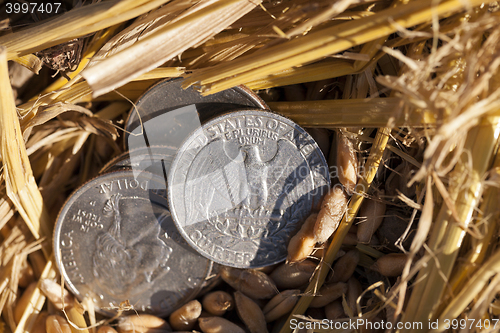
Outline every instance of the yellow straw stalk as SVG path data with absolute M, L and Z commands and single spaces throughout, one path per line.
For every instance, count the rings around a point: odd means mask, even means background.
M 44 237 L 49 238 L 51 234 L 52 224 L 46 211 L 43 204 L 43 199 L 33 176 L 31 166 L 28 157 L 19 121 L 9 80 L 7 62 L 7 56 L 5 48 L 0 46 L 0 140 L 3 169 L 8 196 L 25 221 L 31 232 L 36 239 Z M 50 242 L 43 242 L 43 248 L 46 255 L 51 254 L 51 250 Z

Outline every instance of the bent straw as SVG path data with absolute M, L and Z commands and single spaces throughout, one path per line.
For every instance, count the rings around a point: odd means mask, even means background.
M 431 260 L 425 268 L 420 271 L 409 300 L 408 306 L 402 319 L 405 322 L 421 322 L 425 325 L 429 320 L 436 319 L 443 295 L 446 292 L 450 275 L 466 232 L 461 226 L 468 226 L 478 203 L 482 184 L 482 177 L 489 167 L 492 154 L 497 142 L 500 129 L 500 117 L 488 117 L 483 119 L 480 125 L 475 127 L 469 131 L 464 149 L 470 152 L 472 159 L 472 168 L 468 170 L 468 157 L 465 153 L 450 176 L 454 181 L 450 182 L 448 191 L 454 202 L 459 221 L 454 220 L 447 205 L 443 205 L 436 219 L 433 231 L 428 243 L 430 249 L 435 255 L 435 260 Z M 402 332 L 414 332 L 414 330 L 402 330 Z M 466 288 L 462 290 L 468 292 Z
M 47 20 L 35 26 L 10 34 L 0 37 L 0 45 L 7 47 L 7 59 L 10 60 L 63 43 L 68 41 L 115 25 L 129 20 L 156 8 L 170 0 L 156 0 L 152 1 L 144 0 L 112 0 L 92 4 L 71 10 L 53 19 Z
M 44 206 L 42 196 L 36 183 L 27 154 L 25 145 L 10 83 L 9 78 L 7 59 L 7 53 L 5 48 L 0 47 L 0 129 L 1 127 L 0 137 L 1 153 L 7 194 L 20 214 L 26 224 L 35 238 L 39 239 L 43 237 L 50 239 L 52 227 L 52 223 Z M 51 252 L 51 245 L 49 241 L 46 241 L 41 244 L 45 254 L 47 257 Z
M 184 87 L 199 83 L 204 94 L 216 93 L 236 85 L 255 80 L 292 67 L 318 60 L 326 56 L 340 52 L 352 47 L 386 36 L 397 31 L 397 27 L 391 21 L 402 27 L 409 27 L 430 21 L 433 15 L 437 15 L 441 18 L 465 9 L 465 2 L 457 0 L 442 1 L 436 6 L 434 0 L 423 0 L 413 2 L 384 10 L 372 16 L 349 22 L 344 23 L 312 33 L 301 38 L 294 39 L 227 63 L 220 64 L 194 74 L 186 79 Z M 473 0 L 467 2 L 467 6 L 477 6 L 486 1 Z

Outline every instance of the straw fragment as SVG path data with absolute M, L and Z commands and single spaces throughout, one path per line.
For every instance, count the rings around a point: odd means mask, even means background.
M 387 119 L 391 117 L 395 117 L 394 121 L 397 126 L 405 126 L 420 127 L 434 124 L 435 120 L 431 118 L 425 117 L 419 112 L 412 112 L 405 116 L 396 114 L 394 111 L 399 109 L 402 104 L 401 98 L 390 97 L 388 98 L 352 99 L 331 100 L 288 102 L 269 102 L 268 105 L 274 111 L 288 117 L 302 126 L 306 127 L 327 128 L 350 127 L 362 127 L 368 125 L 375 127 L 383 126 L 387 124 Z
M 469 304 L 483 289 L 489 282 L 492 277 L 500 273 L 500 251 L 497 251 L 482 265 L 461 290 L 446 307 L 439 317 L 439 328 L 430 331 L 434 333 L 445 331 L 445 324 L 446 320 L 451 320 L 459 316 Z
M 429 241 L 429 245 L 432 250 L 437 252 L 436 261 L 431 261 L 428 266 L 420 271 L 418 279 L 425 276 L 422 282 L 416 285 L 411 296 L 407 311 L 407 320 L 425 322 L 427 318 L 436 316 L 440 299 L 446 291 L 446 282 L 442 276 L 449 277 L 463 239 L 465 232 L 460 224 L 452 222 L 453 218 L 447 206 L 443 205 L 437 217 L 437 223 Z M 463 156 L 460 162 L 455 168 L 452 177 L 456 180 L 447 188 L 454 202 L 460 223 L 468 227 L 471 220 L 472 213 L 476 208 L 481 190 L 481 178 L 489 164 L 490 157 L 497 140 L 494 134 L 500 127 L 500 118 L 485 118 L 481 125 L 469 131 L 465 147 L 472 153 L 472 169 L 468 169 L 467 157 Z M 461 188 L 466 181 L 468 185 L 466 189 Z M 456 200 L 461 197 L 466 197 L 468 200 Z
M 29 54 L 24 56 L 13 59 L 16 62 L 27 68 L 33 72 L 33 73 L 38 74 L 41 69 L 43 65 L 43 63 L 38 57 L 33 54 Z
M 76 38 L 81 37 L 128 20 L 147 12 L 164 4 L 167 0 L 155 0 L 151 1 L 143 0 L 112 0 L 92 4 L 73 9 L 53 19 L 17 32 L 0 37 L 0 45 L 4 46 L 8 49 L 7 56 L 8 60 L 51 47 Z
M 76 79 L 75 79 L 84 68 L 86 68 L 89 63 L 98 50 L 114 35 L 123 24 L 118 24 L 104 30 L 97 32 L 87 46 L 85 51 L 80 62 L 75 70 L 70 72 L 66 74 L 71 80 L 69 83 L 65 77 L 61 77 L 46 88 L 40 93 L 42 95 L 60 89 L 64 86 L 64 87 L 68 87 L 75 83 Z
M 163 27 L 126 49 L 100 62 L 81 73 L 92 88 L 94 97 L 101 95 L 124 84 L 134 78 L 160 65 L 171 58 L 180 54 L 188 48 L 208 39 L 228 26 L 255 7 L 259 2 L 250 2 L 246 0 L 234 0 L 222 1 L 209 0 L 200 2 L 181 15 L 179 19 Z
M 343 60 L 329 59 L 312 64 L 296 67 L 289 68 L 266 76 L 259 79 L 250 81 L 245 84 L 250 88 L 256 90 L 266 89 L 275 87 L 322 80 L 356 73 L 351 63 Z
M 405 3 L 399 6 L 381 11 L 372 16 L 326 28 L 307 35 L 301 38 L 295 39 L 264 49 L 260 52 L 242 57 L 229 63 L 224 63 L 214 66 L 207 70 L 194 74 L 185 81 L 185 87 L 197 83 L 201 83 L 204 94 L 218 92 L 238 84 L 245 83 L 295 66 L 299 66 L 345 50 L 351 47 L 377 39 L 397 31 L 397 26 L 390 22 L 394 22 L 403 27 L 410 27 L 424 22 L 428 22 L 433 15 L 440 17 L 447 16 L 463 9 L 466 5 L 458 0 L 443 1 L 433 6 L 433 0 L 424 0 L 422 1 Z M 467 2 L 467 6 L 476 6 L 486 1 L 473 0 Z
M 16 110 L 9 79 L 6 53 L 5 48 L 0 47 L 0 128 L 2 128 L 0 140 L 2 161 L 5 180 L 7 190 L 7 194 L 29 228 L 35 238 L 46 237 L 50 237 L 52 228 L 52 223 L 43 205 L 43 199 L 35 181 L 27 154 Z M 43 242 L 43 248 L 46 255 L 50 255 L 50 242 Z
M 454 275 L 450 284 L 455 292 L 458 293 L 466 282 L 485 260 L 490 248 L 494 236 L 498 228 L 495 222 L 500 215 L 500 208 L 498 204 L 498 200 L 500 196 L 500 188 L 496 186 L 500 180 L 500 154 L 497 153 L 496 157 L 490 172 L 491 176 L 487 181 L 485 185 L 492 184 L 484 190 L 483 200 L 479 209 L 478 218 L 478 223 L 481 231 L 485 236 L 480 239 L 473 239 L 473 250 L 469 253 L 464 261 L 460 262 L 456 270 L 457 274 Z

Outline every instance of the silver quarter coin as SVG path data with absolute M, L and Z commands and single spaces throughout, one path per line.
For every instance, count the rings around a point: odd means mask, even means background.
M 243 86 L 235 87 L 212 95 L 202 96 L 192 87 L 182 90 L 183 79 L 172 79 L 160 82 L 151 88 L 136 102 L 136 106 L 130 111 L 125 127 L 124 146 L 129 150 L 141 147 L 165 145 L 178 148 L 186 138 L 204 122 L 216 116 L 238 108 L 268 108 L 264 101 L 251 90 Z
M 330 181 L 327 163 L 322 153 L 310 135 L 295 123 L 279 115 L 259 110 L 246 110 L 231 113 L 212 119 L 195 132 L 183 143 L 172 164 L 168 180 L 170 210 L 175 222 L 183 237 L 202 255 L 220 264 L 241 268 L 260 267 L 280 262 L 286 258 L 286 248 L 291 234 L 319 203 L 322 196 L 328 190 Z
M 128 300 L 135 310 L 158 315 L 167 315 L 190 299 L 194 298 L 202 287 L 211 270 L 212 262 L 194 252 L 179 234 L 171 218 L 167 205 L 165 180 L 146 172 L 134 176 L 132 171 L 123 170 L 100 176 L 88 182 L 73 193 L 63 207 L 57 219 L 54 235 L 54 245 L 56 262 L 70 289 L 78 298 L 91 297 L 101 313 L 109 315 L 115 313 L 121 302 Z

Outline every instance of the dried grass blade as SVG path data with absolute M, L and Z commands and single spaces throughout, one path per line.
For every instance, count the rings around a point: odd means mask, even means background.
M 380 48 L 384 43 L 386 39 L 386 37 L 381 37 L 383 38 L 376 39 L 365 44 L 362 48 L 359 53 L 368 57 L 368 61 L 357 60 L 353 63 L 353 67 L 355 71 L 363 71 L 367 66 L 370 62 L 369 61 L 370 60 L 375 57 L 375 55 L 379 52 Z
M 18 288 L 18 269 L 19 261 L 32 246 L 28 244 L 29 231 L 25 230 L 28 229 L 23 225 L 20 217 L 14 218 L 11 229 L 9 226 L 2 228 L 1 233 L 4 239 L 0 246 L 1 267 L 0 272 L 0 314 L 7 305 L 7 310 L 4 315 L 4 319 L 8 322 L 11 329 L 15 328 L 14 315 L 15 310 L 14 305 L 17 298 L 15 292 Z M 38 246 L 38 242 L 37 244 L 33 246 Z
M 199 1 L 200 0 L 173 0 L 167 4 L 138 18 L 128 27 L 121 31 L 102 47 L 92 60 L 88 67 L 90 67 L 103 60 L 131 46 L 138 41 L 146 37 L 172 20 L 180 18 L 180 14 Z
M 9 18 L 4 19 L 0 20 L 0 31 L 4 30 L 9 29 L 10 22 Z
M 44 137 L 43 139 L 39 140 L 27 148 L 27 154 L 30 155 L 37 151 L 37 150 L 49 145 L 77 136 L 80 134 L 78 128 L 67 128 L 65 129 L 59 130 L 51 134 Z
M 282 114 L 290 118 L 302 126 L 307 127 L 332 128 L 343 127 L 379 127 L 387 124 L 387 119 L 398 114 L 393 110 L 398 110 L 402 102 L 401 98 L 390 97 L 388 98 L 356 99 L 330 100 L 287 102 L 269 102 L 268 105 L 274 111 Z M 409 113 L 406 118 L 402 115 L 396 118 L 396 126 L 405 126 L 420 127 L 433 124 L 429 122 L 418 112 L 414 111 Z
M 52 224 L 47 212 L 44 208 L 42 197 L 34 178 L 22 134 L 9 79 L 6 53 L 5 48 L 0 47 L 0 128 L 2 129 L 0 139 L 1 151 L 5 181 L 7 190 L 7 194 L 19 212 L 35 238 L 50 237 L 52 228 Z M 44 251 L 47 256 L 50 252 L 50 242 L 44 242 Z
M 65 112 L 70 111 L 76 111 L 84 114 L 92 118 L 93 114 L 90 110 L 83 107 L 73 104 L 65 103 L 61 102 L 57 102 L 48 106 L 39 108 L 39 112 L 30 122 L 30 126 L 35 126 L 40 125 L 45 123 L 51 119 Z
M 445 331 L 445 324 L 447 319 L 451 320 L 458 317 L 469 305 L 472 300 L 477 297 L 481 292 L 489 283 L 491 278 L 500 273 L 500 251 L 497 251 L 491 256 L 489 260 L 482 265 L 461 290 L 451 301 L 439 317 L 439 325 L 438 329 L 429 331 L 435 333 Z
M 436 6 L 434 0 L 423 0 L 408 3 L 397 7 L 384 10 L 372 16 L 326 28 L 311 34 L 267 48 L 266 49 L 230 62 L 214 66 L 207 70 L 196 73 L 186 80 L 185 87 L 200 82 L 204 94 L 214 93 L 224 90 L 233 86 L 255 80 L 292 67 L 318 60 L 326 56 L 340 52 L 352 47 L 386 36 L 397 31 L 397 26 L 390 22 L 394 22 L 403 27 L 409 27 L 429 21 L 433 14 L 442 17 L 463 10 L 466 6 L 477 6 L 484 2 L 479 0 L 468 1 L 467 4 L 459 0 L 442 1 Z
M 159 67 L 159 68 L 155 68 L 141 75 L 140 78 L 142 80 L 149 80 L 156 79 L 171 78 L 178 77 L 184 74 L 185 67 Z
M 130 106 L 128 103 L 124 102 L 113 102 L 95 114 L 95 117 L 102 119 L 112 120 L 129 110 L 130 110 Z
M 86 70 L 82 74 L 94 91 L 93 97 L 101 95 L 124 84 L 134 78 L 160 65 L 171 58 L 180 54 L 185 50 L 213 36 L 227 27 L 254 8 L 259 2 L 253 3 L 246 0 L 238 0 L 216 1 L 208 0 L 193 7 L 183 18 L 169 24 L 136 43 L 127 49 L 114 55 Z M 199 11 L 197 6 L 205 7 Z M 204 5 L 207 1 L 210 5 Z
M 6 224 L 13 216 L 15 212 L 12 202 L 8 198 L 4 197 L 0 199 L 0 229 L 2 229 Z
M 500 208 L 498 204 L 500 197 L 500 188 L 497 187 L 498 185 L 493 184 L 486 189 L 483 196 L 483 200 L 479 209 L 478 219 L 481 229 L 484 233 L 484 237 L 478 240 L 474 240 L 474 244 L 473 249 L 465 260 L 465 262 L 460 262 L 460 266 L 455 270 L 455 274 L 452 279 L 451 284 L 453 290 L 457 293 L 463 288 L 463 284 L 467 281 L 483 262 L 491 247 L 494 242 L 492 241 L 498 229 L 497 223 L 500 213 Z M 497 152 L 496 158 L 492 168 L 492 175 L 489 181 L 500 182 L 500 154 Z
M 339 227 L 335 233 L 319 269 L 315 273 L 310 283 L 304 293 L 305 295 L 301 297 L 281 329 L 279 333 L 289 333 L 292 329 L 289 321 L 297 315 L 301 315 L 306 311 L 313 299 L 313 295 L 322 285 L 326 277 L 339 249 L 345 236 L 348 232 L 356 217 L 356 215 L 373 180 L 377 172 L 391 132 L 390 128 L 380 128 L 377 133 L 371 149 L 369 157 L 365 165 L 365 174 L 360 177 L 356 186 L 356 191 L 348 205 L 347 211 L 342 220 Z
M 156 8 L 170 0 L 112 0 L 95 3 L 72 10 L 61 15 L 56 18 L 35 26 L 20 31 L 15 33 L 0 37 L 0 44 L 8 48 L 7 56 L 9 60 L 65 42 L 75 38 L 83 36 L 126 21 Z
M 18 63 L 30 70 L 35 74 L 39 74 L 40 69 L 42 68 L 43 62 L 37 57 L 33 54 L 29 54 L 21 57 L 15 58 L 13 60 Z
M 134 80 L 112 91 L 105 94 L 92 99 L 91 95 L 87 96 L 94 101 L 128 101 L 129 103 L 136 100 L 145 93 L 144 92 L 158 82 L 158 79 L 151 80 L 144 80 L 138 81 Z
M 47 95 L 36 100 L 32 100 L 17 107 L 22 118 L 21 125 L 23 132 L 29 127 L 33 118 L 37 116 L 40 107 L 61 102 L 75 104 L 83 102 L 88 102 L 92 100 L 92 91 L 86 80 L 72 84 L 71 86 L 62 88 L 59 90 L 51 92 Z M 151 78 L 160 79 L 158 78 L 178 77 L 184 73 L 183 68 L 177 67 L 166 67 L 164 68 L 157 68 L 134 79 L 131 85 L 133 85 L 135 81 L 140 81 L 144 82 L 148 81 L 152 81 Z M 152 83 L 152 82 L 145 87 L 142 84 L 139 94 L 142 94 Z M 119 96 L 121 101 L 123 101 L 123 97 Z M 114 96 L 111 100 L 116 98 Z M 127 86 L 122 87 L 126 88 Z
M 324 79 L 333 78 L 356 73 L 351 62 L 342 60 L 333 59 L 305 66 L 288 68 L 280 72 L 274 73 L 260 79 L 248 82 L 246 84 L 250 89 L 257 90 L 270 88 L 279 86 L 323 80 Z
M 418 283 L 414 286 L 403 321 L 427 323 L 428 319 L 436 319 L 439 315 L 438 310 L 447 287 L 449 278 L 465 234 L 463 227 L 468 227 L 479 200 L 482 184 L 482 178 L 487 169 L 491 164 L 490 160 L 493 152 L 498 143 L 498 132 L 500 128 L 500 117 L 491 117 L 483 118 L 481 124 L 475 127 L 469 131 L 464 149 L 470 152 L 472 159 L 472 168 L 467 167 L 469 156 L 464 153 L 451 175 L 452 180 L 447 190 L 454 203 L 459 220 L 456 224 L 447 206 L 443 205 L 436 219 L 434 228 L 428 243 L 430 250 L 435 253 L 436 259 L 429 262 L 428 266 L 420 271 L 417 279 Z M 412 332 L 410 329 L 403 332 Z
M 348 8 L 352 5 L 360 1 L 354 0 L 341 0 L 333 3 L 325 10 L 303 23 L 287 32 L 285 36 L 289 39 L 293 37 L 301 34 L 315 26 L 319 25 L 325 21 L 329 20 L 333 17 L 344 12 Z

